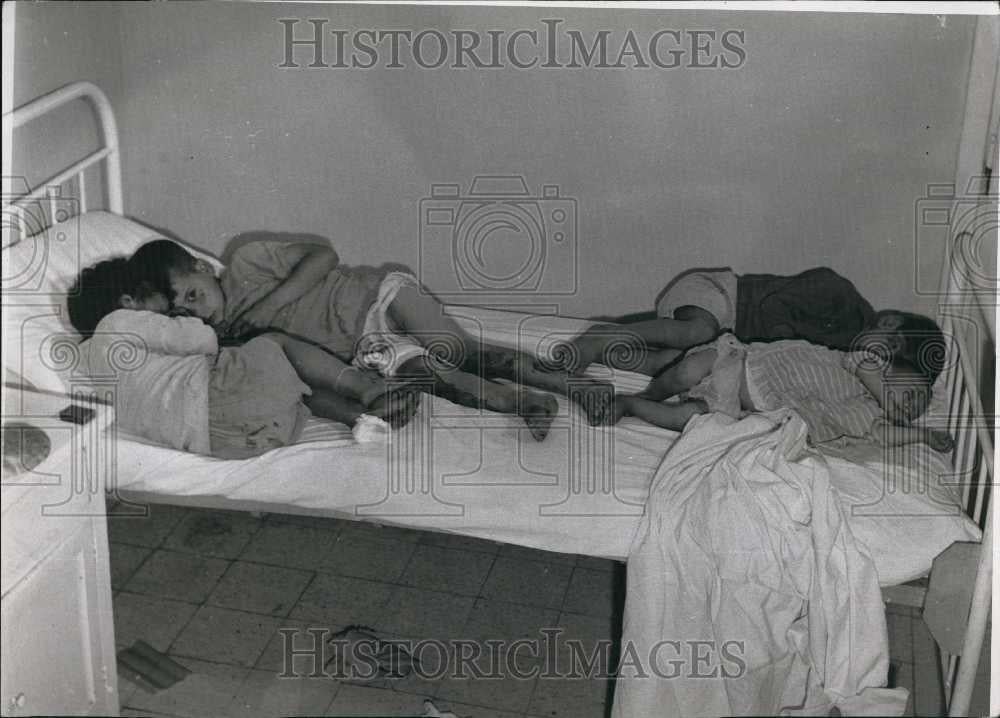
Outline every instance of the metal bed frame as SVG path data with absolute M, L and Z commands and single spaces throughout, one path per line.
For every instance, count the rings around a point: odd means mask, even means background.
M 967 715 L 986 631 L 991 604 L 993 515 L 991 497 L 994 469 L 993 423 L 985 416 L 976 383 L 980 378 L 974 365 L 983 350 L 979 333 L 969 329 L 978 325 L 962 320 L 954 309 L 973 305 L 981 313 L 973 321 L 985 320 L 986 304 L 964 287 L 963 253 L 957 249 L 963 237 L 953 237 L 943 262 L 940 286 L 944 288 L 939 311 L 939 323 L 945 335 L 955 338 L 949 349 L 958 352 L 958 361 L 947 361 L 944 372 L 949 402 L 948 430 L 957 439 L 952 464 L 962 487 L 965 511 L 984 530 L 961 655 L 941 654 L 941 665 L 949 716 Z M 55 90 L 3 115 L 3 137 L 11 137 L 13 130 L 72 101 L 84 98 L 94 104 L 104 146 L 38 184 L 36 188 L 14 198 L 4 187 L 3 212 L 12 214 L 15 222 L 23 221 L 24 203 L 47 198 L 52 219 L 56 217 L 56 199 L 64 185 L 75 181 L 81 213 L 88 210 L 85 170 L 103 162 L 108 209 L 115 214 L 123 215 L 122 180 L 118 133 L 111 104 L 103 92 L 91 82 L 76 82 Z M 922 608 L 924 590 L 897 593 L 908 596 L 904 603 Z M 955 606 L 956 610 L 965 611 L 965 606 Z M 5 221 L 5 232 L 11 225 Z

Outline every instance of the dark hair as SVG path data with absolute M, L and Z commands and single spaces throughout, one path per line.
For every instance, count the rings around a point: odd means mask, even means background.
M 85 337 L 91 336 L 100 320 L 120 306 L 121 297 L 126 294 L 133 295 L 139 293 L 140 285 L 144 285 L 141 290 L 144 294 L 151 289 L 131 273 L 128 260 L 123 257 L 116 257 L 96 264 L 83 270 L 74 283 L 67 299 L 67 304 L 70 323 Z
M 899 311 L 891 311 L 903 320 L 896 330 L 903 340 L 902 346 L 892 357 L 893 364 L 906 366 L 915 370 L 927 377 L 932 384 L 936 380 L 944 366 L 946 357 L 947 347 L 943 333 L 935 321 L 923 315 Z M 885 313 L 879 311 L 879 316 Z
M 179 244 L 167 239 L 158 239 L 146 243 L 139 247 L 128 261 L 130 270 L 132 274 L 145 280 L 158 292 L 163 293 L 173 304 L 174 296 L 170 279 L 171 272 L 192 272 L 196 270 L 197 259 Z

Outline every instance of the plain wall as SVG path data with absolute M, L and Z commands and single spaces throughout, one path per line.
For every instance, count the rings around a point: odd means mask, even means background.
M 41 95 L 78 80 L 91 80 L 104 91 L 115 108 L 122 107 L 122 47 L 119 24 L 120 8 L 115 2 L 18 2 L 15 9 L 14 64 L 11 75 L 13 106 L 17 107 Z M 46 178 L 99 147 L 100 141 L 96 121 L 90 107 L 81 99 L 14 132 L 12 158 L 13 173 L 33 189 Z M 103 195 L 98 190 L 101 177 L 96 170 L 87 174 L 89 196 L 99 203 Z
M 261 229 L 313 232 L 330 237 L 346 263 L 420 262 L 420 204 L 433 183 L 454 182 L 465 188 L 480 174 L 522 174 L 533 191 L 551 183 L 577 202 L 579 225 L 573 249 L 579 272 L 576 294 L 557 299 L 561 313 L 582 316 L 646 310 L 669 278 L 689 267 L 730 265 L 738 272 L 792 273 L 816 265 L 830 265 L 852 279 L 874 304 L 935 313 L 934 298 L 915 294 L 919 282 L 936 285 L 941 255 L 915 249 L 914 211 L 928 184 L 954 182 L 975 18 L 846 14 L 514 8 L 155 3 L 117 5 L 122 85 L 111 89 L 122 127 L 126 212 L 216 253 L 239 231 Z M 284 30 L 278 18 L 300 18 L 296 33 L 306 34 L 308 18 L 328 18 L 327 29 L 543 29 L 542 18 L 559 18 L 588 37 L 609 28 L 618 43 L 629 28 L 646 38 L 654 29 L 743 29 L 747 59 L 739 69 L 422 69 L 282 69 Z M 567 287 L 568 251 L 552 252 L 546 281 Z M 432 290 L 442 288 L 451 259 L 444 255 L 425 279 Z M 495 242 L 486 248 L 500 264 L 515 262 L 526 249 L 513 240 L 507 258 Z M 114 49 L 94 46 L 87 64 L 114 60 Z M 298 50 L 299 63 L 309 62 L 310 52 Z M 79 75 L 70 63 L 58 71 Z M 90 18 L 82 26 L 104 25 Z

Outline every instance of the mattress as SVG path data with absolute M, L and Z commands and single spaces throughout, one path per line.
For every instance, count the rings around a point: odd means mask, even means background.
M 546 550 L 625 560 L 655 471 L 678 434 L 627 417 L 614 427 L 589 427 L 578 408 L 559 396 L 559 412 L 545 441 L 535 442 L 519 418 L 461 407 L 426 395 L 415 418 L 388 443 L 356 444 L 346 426 L 313 418 L 298 443 L 247 460 L 222 460 L 171 450 L 118 434 L 114 479 L 121 495 L 132 500 L 339 517 L 455 533 Z M 922 444 L 886 454 L 880 448 L 835 450 L 823 455 L 849 511 L 851 529 L 873 554 L 882 585 L 893 585 L 927 573 L 934 556 L 955 540 L 978 540 L 978 531 L 959 511 L 954 489 L 940 482 L 949 464 Z M 581 320 L 450 306 L 450 312 L 466 331 L 498 344 L 543 354 L 553 340 L 574 335 L 588 324 Z M 594 365 L 587 375 L 612 382 L 619 391 L 638 392 L 649 380 L 645 376 Z

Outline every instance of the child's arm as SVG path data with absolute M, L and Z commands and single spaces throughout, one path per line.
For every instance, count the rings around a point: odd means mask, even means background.
M 201 354 L 212 355 L 218 353 L 218 343 L 215 331 L 201 320 L 193 317 L 170 317 L 152 312 L 132 310 L 117 310 L 104 319 L 99 326 L 100 333 L 120 333 L 125 337 L 137 337 L 148 351 L 155 353 L 181 356 Z
M 226 333 L 232 336 L 239 336 L 253 331 L 267 328 L 281 308 L 298 299 L 324 279 L 339 264 L 339 257 L 331 247 L 317 244 L 305 243 L 297 243 L 281 248 L 288 263 L 294 265 L 290 273 L 269 293 L 259 300 L 231 322 Z
M 883 417 L 873 421 L 871 432 L 875 439 L 884 446 L 895 446 L 916 443 L 926 443 L 933 449 L 940 452 L 950 452 L 954 446 L 954 442 L 951 436 L 944 431 L 911 426 L 904 426 L 893 424 Z

